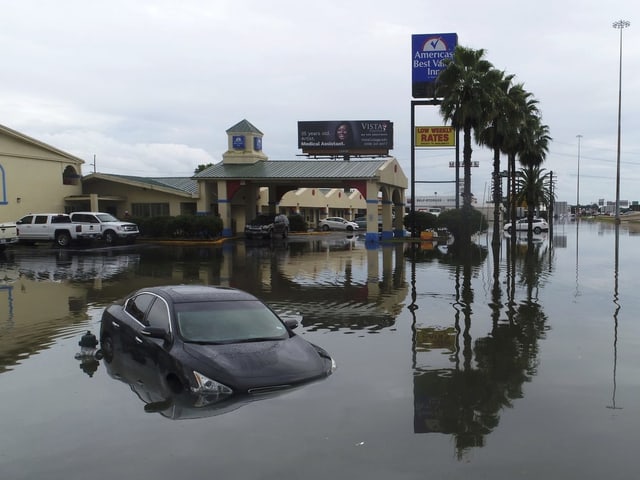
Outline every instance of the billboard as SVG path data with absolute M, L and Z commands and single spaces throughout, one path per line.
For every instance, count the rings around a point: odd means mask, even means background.
M 449 58 L 452 58 L 458 41 L 456 33 L 447 33 L 443 34 L 416 34 L 412 35 L 412 98 L 435 98 L 435 81 L 440 72 L 444 67 L 442 61 Z
M 415 126 L 415 147 L 452 147 L 456 145 L 455 129 L 450 126 Z
M 393 148 L 393 123 L 387 120 L 363 120 L 359 121 L 304 121 L 298 122 L 298 146 L 305 154 L 320 155 L 338 155 L 342 154 L 365 155 L 387 155 L 389 150 Z

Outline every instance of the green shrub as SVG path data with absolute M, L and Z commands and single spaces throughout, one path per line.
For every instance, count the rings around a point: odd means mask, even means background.
M 199 216 L 193 215 L 181 215 L 173 217 L 141 217 L 130 220 L 137 224 L 142 236 L 149 238 L 203 239 L 208 239 L 220 236 L 222 231 L 222 220 L 218 217 L 210 215 Z
M 290 223 L 289 227 L 291 232 L 306 232 L 308 229 L 308 225 L 303 216 L 298 214 L 294 214 L 288 217 Z
M 449 230 L 456 240 L 466 238 L 480 231 L 485 231 L 488 227 L 488 222 L 485 216 L 479 211 L 473 208 L 468 209 L 448 209 L 442 212 L 437 219 L 438 227 L 443 227 Z
M 430 229 L 435 229 L 438 225 L 438 217 L 428 212 L 416 211 L 415 214 L 415 229 L 419 232 Z M 408 231 L 412 231 L 413 221 L 413 217 L 411 212 L 404 217 L 403 222 L 404 226 Z

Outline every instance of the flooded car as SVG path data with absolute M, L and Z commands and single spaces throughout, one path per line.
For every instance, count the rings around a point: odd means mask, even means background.
M 150 362 L 175 394 L 186 391 L 194 394 L 228 396 L 235 394 L 253 394 L 285 389 L 331 375 L 335 368 L 335 362 L 325 350 L 305 340 L 292 331 L 298 325 L 295 319 L 284 321 L 265 304 L 253 295 L 234 288 L 203 285 L 172 285 L 139 289 L 121 302 L 109 306 L 101 317 L 100 340 L 105 361 L 109 362 L 119 350 Z

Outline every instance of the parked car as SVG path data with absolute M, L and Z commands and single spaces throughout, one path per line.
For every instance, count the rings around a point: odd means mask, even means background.
M 16 223 L 10 222 L 6 222 L 4 223 L 0 223 L 0 251 L 4 251 L 7 245 L 13 244 L 18 242 L 18 234 L 17 227 Z
M 67 247 L 73 241 L 81 242 L 83 241 L 88 242 L 100 238 L 101 234 L 100 229 L 94 225 L 88 225 L 74 224 L 69 215 L 57 213 L 40 213 L 27 215 L 16 222 L 19 241 L 25 243 L 31 243 L 47 241 L 53 242 L 60 247 Z
M 334 371 L 335 363 L 326 351 L 295 334 L 296 320 L 284 321 L 265 304 L 253 295 L 237 289 L 204 285 L 171 285 L 167 286 L 144 288 L 134 292 L 121 303 L 110 305 L 104 312 L 101 319 L 100 340 L 105 361 L 109 362 L 116 350 L 138 353 L 140 357 L 151 358 L 159 372 L 171 385 L 174 392 L 187 391 L 196 394 L 225 396 L 235 394 L 260 393 L 282 389 L 325 377 Z
M 357 231 L 359 227 L 357 223 L 347 220 L 341 217 L 328 217 L 319 221 L 319 228 L 324 231 L 335 230 L 353 231 Z
M 549 229 L 548 223 L 543 219 L 541 218 L 534 217 L 532 223 L 532 232 L 538 234 L 544 231 L 548 231 Z M 528 231 L 528 218 L 523 218 L 516 221 L 515 231 Z M 512 224 L 510 223 L 506 223 L 503 228 L 506 231 L 510 233 L 513 231 Z
M 366 232 L 367 226 L 367 217 L 365 216 L 355 217 L 354 221 L 358 226 L 359 231 L 360 230 L 365 230 Z M 378 216 L 378 232 L 382 232 L 382 216 Z
M 128 243 L 134 242 L 140 232 L 137 225 L 131 222 L 127 222 L 121 221 L 109 213 L 97 212 L 72 212 L 70 215 L 72 222 L 81 224 L 97 226 L 101 233 L 101 238 L 109 245 L 115 244 L 119 239 Z
M 271 239 L 277 236 L 283 238 L 287 238 L 289 231 L 289 221 L 285 214 L 274 215 L 262 214 L 259 215 L 245 226 L 244 234 L 246 238 L 258 238 Z

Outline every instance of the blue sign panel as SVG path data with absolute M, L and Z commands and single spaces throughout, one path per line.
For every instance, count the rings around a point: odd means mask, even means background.
M 244 150 L 245 148 L 245 136 L 241 135 L 233 135 L 232 139 L 232 143 L 233 149 L 240 150 Z
M 253 137 L 254 141 L 254 150 L 257 151 L 261 151 L 262 149 L 262 138 L 258 137 Z
M 443 60 L 452 58 L 458 41 L 457 34 L 453 33 L 445 34 L 428 34 L 412 35 L 412 96 L 415 98 L 434 98 L 435 94 L 435 82 L 440 72 L 444 67 Z

